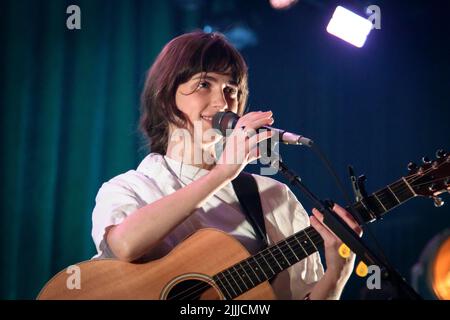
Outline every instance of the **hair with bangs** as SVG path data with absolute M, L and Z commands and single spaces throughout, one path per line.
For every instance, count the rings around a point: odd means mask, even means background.
M 178 86 L 191 78 L 194 74 L 212 72 L 229 74 L 238 87 L 238 114 L 243 115 L 248 95 L 248 86 L 247 82 L 248 76 L 247 66 L 241 54 L 226 39 L 221 33 L 207 33 L 196 31 L 179 36 L 170 41 L 163 49 L 154 62 L 148 73 L 141 97 L 141 108 L 140 129 L 148 139 L 151 152 L 166 154 L 169 136 L 169 124 L 171 123 L 178 127 L 186 127 L 188 120 L 176 106 L 175 97 Z

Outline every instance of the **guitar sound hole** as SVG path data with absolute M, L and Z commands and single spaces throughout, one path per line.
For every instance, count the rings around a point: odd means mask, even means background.
M 188 279 L 190 280 L 185 280 L 178 283 L 173 286 L 170 290 L 167 296 L 167 300 L 200 300 L 202 296 L 208 289 L 213 288 L 209 284 L 200 280 L 192 279 Z

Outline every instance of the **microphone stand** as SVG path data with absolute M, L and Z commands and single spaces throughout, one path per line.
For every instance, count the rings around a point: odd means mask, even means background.
M 300 178 L 292 171 L 281 160 L 277 160 L 278 167 L 278 171 L 284 175 L 289 181 L 293 185 L 302 191 L 313 202 L 315 207 L 324 215 L 324 223 L 367 265 L 376 265 L 380 267 L 383 279 L 390 282 L 397 291 L 397 295 L 398 299 L 418 300 L 422 300 L 422 298 L 402 277 L 395 269 L 372 252 L 352 229 L 336 214 L 332 210 L 333 203 L 330 201 L 321 201 L 302 183 Z

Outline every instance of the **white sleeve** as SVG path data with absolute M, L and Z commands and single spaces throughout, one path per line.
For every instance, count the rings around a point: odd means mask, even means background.
M 276 188 L 272 188 L 267 198 L 271 199 L 272 214 L 266 215 L 266 227 L 271 244 L 278 242 L 310 226 L 310 222 L 308 214 L 287 185 L 278 182 Z M 278 299 L 288 300 L 293 299 L 303 299 L 310 291 L 317 281 L 323 276 L 324 272 L 319 253 L 316 252 L 292 266 L 278 275 L 272 283 L 273 288 L 277 295 Z
M 307 258 L 294 265 L 291 269 L 291 288 L 293 299 L 303 299 L 306 294 L 310 293 L 312 288 L 323 276 L 324 272 L 319 252 L 315 252 L 307 257 Z M 293 210 L 294 214 L 293 220 L 294 233 L 304 229 L 310 226 L 309 216 L 306 211 L 289 188 L 286 186 L 288 190 L 288 200 L 294 208 Z
M 127 216 L 145 204 L 133 190 L 119 179 L 114 179 L 103 184 L 99 190 L 96 197 L 96 204 L 92 214 L 92 236 L 98 253 L 92 258 L 113 258 L 114 256 L 110 249 L 108 247 L 104 237 L 108 228 L 121 223 Z
M 315 252 L 307 257 L 307 258 L 301 261 L 290 268 L 292 299 L 303 299 L 307 293 L 309 293 L 316 282 L 320 280 L 324 274 L 324 271 L 319 252 Z M 290 210 L 293 214 L 293 234 L 310 226 L 310 222 L 308 214 L 296 197 L 286 185 L 287 195 Z

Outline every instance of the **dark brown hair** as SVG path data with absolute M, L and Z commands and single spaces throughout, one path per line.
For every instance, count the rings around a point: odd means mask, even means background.
M 187 120 L 184 115 L 177 107 L 175 101 L 175 96 L 178 86 L 187 81 L 195 74 L 203 72 L 229 73 L 238 86 L 238 114 L 243 115 L 248 95 L 248 89 L 247 80 L 248 76 L 246 63 L 240 53 L 219 33 L 207 33 L 196 31 L 179 36 L 170 41 L 162 50 L 149 70 L 141 98 L 141 109 L 140 128 L 148 138 L 151 152 L 165 154 L 167 149 L 169 134 L 169 124 L 171 123 L 179 127 L 186 127 Z

